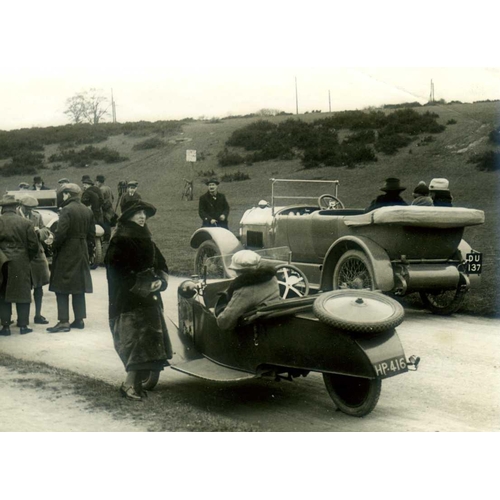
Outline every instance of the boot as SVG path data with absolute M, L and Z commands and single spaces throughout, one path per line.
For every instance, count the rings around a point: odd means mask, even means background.
M 45 317 L 41 315 L 38 315 L 34 317 L 34 323 L 37 324 L 48 324 L 49 322 Z
M 71 330 L 69 322 L 58 322 L 54 327 L 50 327 L 45 330 L 49 333 L 53 333 L 68 332 Z
M 33 329 L 29 328 L 26 326 L 20 326 L 20 334 L 22 335 L 27 334 L 33 332 Z
M 7 323 L 7 325 L 3 325 L 1 330 L 0 331 L 0 336 L 11 336 L 10 327 Z
M 84 323 L 83 319 L 75 319 L 70 325 L 71 328 L 84 329 L 85 326 Z

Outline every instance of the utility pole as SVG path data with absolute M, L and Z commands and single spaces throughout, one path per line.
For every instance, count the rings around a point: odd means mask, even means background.
M 297 77 L 295 77 L 295 85 L 296 101 L 296 113 L 298 116 L 298 99 L 297 82 Z
M 429 102 L 434 103 L 435 101 L 434 89 L 434 85 L 432 79 L 431 80 L 430 93 Z
M 328 91 L 329 105 L 329 111 L 331 114 L 331 99 L 330 90 Z
M 113 123 L 116 123 L 116 108 L 113 95 L 113 89 L 111 89 L 111 97 L 112 115 L 112 119 Z

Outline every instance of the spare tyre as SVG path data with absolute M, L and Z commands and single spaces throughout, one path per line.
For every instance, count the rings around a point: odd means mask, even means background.
M 339 329 L 359 334 L 368 334 L 390 330 L 401 324 L 404 318 L 404 309 L 397 301 L 381 293 L 363 290 L 346 289 L 323 293 L 316 299 L 313 305 L 313 311 L 317 318 L 324 323 Z

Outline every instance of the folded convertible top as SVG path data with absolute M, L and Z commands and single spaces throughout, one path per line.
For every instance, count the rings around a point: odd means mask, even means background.
M 480 210 L 455 207 L 436 207 L 414 206 L 393 206 L 391 207 L 383 207 L 365 214 L 349 216 L 344 217 L 344 223 L 348 226 L 363 226 L 373 224 L 387 224 L 411 226 L 444 228 L 463 227 L 484 224 L 484 212 Z

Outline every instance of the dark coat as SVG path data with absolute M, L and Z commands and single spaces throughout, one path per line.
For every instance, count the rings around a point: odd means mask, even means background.
M 120 209 L 123 213 L 124 206 L 131 201 L 136 201 L 141 200 L 141 195 L 136 191 L 132 196 L 127 193 L 129 192 L 125 192 L 122 196 L 120 200 Z
M 104 203 L 104 199 L 101 191 L 98 187 L 94 186 L 89 186 L 86 190 L 82 192 L 81 200 L 82 204 L 90 208 L 94 216 L 94 219 L 97 224 L 103 224 L 103 213 L 102 208 Z
M 224 310 L 217 317 L 217 323 L 220 328 L 226 330 L 234 328 L 242 315 L 260 305 L 267 304 L 280 300 L 279 286 L 274 269 L 267 267 L 263 267 L 255 270 L 246 271 L 235 279 L 230 285 L 227 292 L 226 291 L 228 303 Z
M 21 216 L 32 222 L 39 242 L 39 246 L 37 254 L 30 263 L 31 271 L 31 275 L 33 288 L 41 287 L 49 283 L 50 277 L 49 267 L 43 246 L 40 240 L 40 234 L 50 234 L 50 231 L 45 227 L 41 214 L 34 210 L 33 209 L 28 216 L 21 214 Z
M 379 195 L 376 199 L 372 201 L 370 205 L 364 212 L 369 212 L 378 208 L 386 206 L 406 206 L 408 205 L 402 198 L 398 192 L 390 191 L 383 194 L 384 195 Z
M 202 227 L 210 227 L 211 225 L 210 221 L 213 219 L 217 221 L 217 226 L 221 227 L 228 228 L 228 217 L 230 209 L 228 203 L 224 194 L 218 192 L 215 198 L 207 191 L 206 193 L 199 198 L 199 215 L 202 220 Z M 224 221 L 220 221 L 220 216 L 222 215 L 226 216 Z
M 3 266 L 6 266 L 3 276 L 7 275 L 7 284 L 3 283 L 2 289 L 6 288 L 4 298 L 6 302 L 17 303 L 31 303 L 31 279 L 30 262 L 36 255 L 39 248 L 38 239 L 33 224 L 16 213 L 14 206 L 5 208 L 5 212 L 0 218 L 0 249 L 10 261 Z
M 102 194 L 103 198 L 103 204 L 102 208 L 103 214 L 103 218 L 108 222 L 112 221 L 115 216 L 115 212 L 113 208 L 114 196 L 112 191 L 110 187 L 102 184 L 99 188 Z
M 88 248 L 89 242 L 93 242 L 95 238 L 95 225 L 93 216 L 91 211 L 83 205 L 77 197 L 71 197 L 64 203 L 60 213 L 52 247 L 54 252 L 49 290 L 64 294 L 71 294 L 92 293 L 92 283 L 90 271 Z
M 446 190 L 439 190 L 431 192 L 431 194 L 433 201 L 434 206 L 451 207 L 453 206 L 452 203 L 453 198 L 452 197 L 450 191 Z
M 120 222 L 110 242 L 105 258 L 108 283 L 109 303 L 109 320 L 115 348 L 127 371 L 146 369 L 161 370 L 172 356 L 172 349 L 163 313 L 163 306 L 160 291 L 167 288 L 168 267 L 163 256 L 151 238 L 149 229 L 130 221 Z M 131 291 L 136 283 L 138 274 L 152 268 L 155 275 L 162 280 L 162 289 L 144 297 Z

